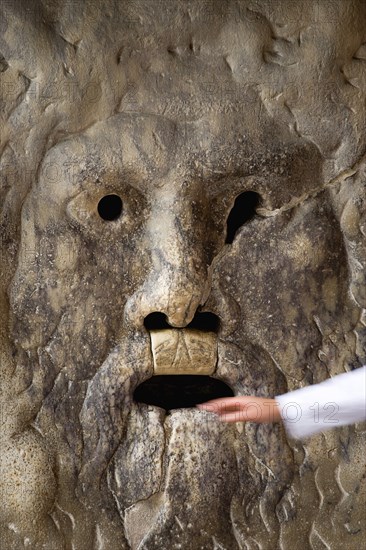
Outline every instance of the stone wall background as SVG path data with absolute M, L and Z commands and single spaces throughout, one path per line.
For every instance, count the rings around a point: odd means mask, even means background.
M 107 121 L 121 114 L 148 113 L 178 121 L 183 128 L 184 157 L 210 169 L 211 161 L 224 174 L 233 153 L 225 148 L 225 116 L 245 120 L 244 130 L 249 129 L 249 155 L 281 147 L 273 136 L 278 135 L 303 154 L 308 172 L 297 165 L 291 177 L 276 175 L 276 188 L 267 194 L 267 179 L 273 165 L 262 169 L 259 186 L 264 196 L 261 230 L 245 228 L 226 256 L 216 255 L 207 307 L 236 311 L 239 328 L 221 355 L 238 362 L 242 354 L 260 358 L 256 373 L 267 380 L 261 390 L 274 393 L 318 381 L 365 363 L 365 277 L 366 247 L 365 169 L 366 5 L 361 0 L 275 1 L 172 1 L 30 2 L 2 0 L 0 55 L 1 133 L 1 373 L 2 475 L 3 528 L 1 538 L 3 548 L 179 548 L 293 548 L 299 546 L 314 549 L 362 548 L 365 533 L 364 430 L 363 424 L 327 432 L 304 443 L 285 442 L 283 432 L 256 434 L 248 425 L 242 437 L 218 430 L 219 456 L 225 460 L 228 445 L 245 447 L 235 473 L 226 474 L 215 495 L 205 491 L 207 467 L 199 458 L 192 471 L 199 477 L 198 489 L 179 477 L 179 467 L 171 464 L 173 482 L 161 473 L 159 464 L 145 466 L 166 481 L 163 492 L 152 478 L 136 481 L 144 470 L 134 470 L 131 447 L 116 447 L 122 436 L 133 444 L 150 414 L 144 410 L 134 426 L 104 412 L 104 389 L 110 380 L 122 380 L 113 370 L 129 354 L 149 363 L 145 336 L 133 340 L 119 324 L 123 298 L 110 313 L 110 325 L 100 317 L 106 297 L 96 292 L 104 279 L 91 270 L 92 299 L 86 302 L 87 290 L 75 295 L 83 315 L 66 316 L 67 283 L 55 297 L 53 313 L 47 310 L 42 289 L 33 298 L 29 288 L 54 276 L 31 225 L 42 193 L 39 178 L 52 183 L 61 179 L 57 160 L 44 164 L 45 153 L 62 140 L 88 132 L 91 137 L 111 131 Z M 300 275 L 294 296 L 282 296 L 279 310 L 287 322 L 266 332 L 265 316 L 273 313 L 264 303 L 274 295 L 268 284 L 269 268 L 274 265 L 293 278 L 312 257 L 329 253 L 327 266 L 335 265 L 335 287 L 323 289 L 324 308 L 310 329 L 305 314 L 288 333 L 281 332 L 291 318 L 291 306 L 297 307 L 308 298 Z M 203 428 L 190 437 L 193 419 L 187 411 L 183 421 L 172 416 L 167 425 L 169 446 L 179 448 L 190 467 L 197 449 L 205 449 L 207 434 Z M 214 152 L 205 165 L 190 138 L 195 120 L 217 115 L 217 136 L 203 147 Z M 261 242 L 268 259 L 244 279 L 237 277 L 231 289 L 222 290 L 222 278 L 241 265 L 244 252 L 255 262 L 255 242 Z M 319 210 L 325 217 L 307 251 L 300 239 L 289 260 L 283 234 L 294 243 L 294 234 L 315 233 L 313 213 Z M 81 422 L 84 440 L 82 448 L 74 424 L 66 425 L 74 414 L 65 404 L 57 410 L 55 403 L 69 391 Z M 111 470 L 134 472 L 121 480 L 128 487 L 127 496 L 119 493 L 105 472 L 113 454 L 117 463 Z M 84 342 L 101 341 L 95 357 L 92 349 L 68 353 L 65 343 L 77 332 Z M 54 363 L 39 350 L 47 348 L 60 362 L 80 365 L 80 375 L 71 369 L 61 376 Z M 51 226 L 44 240 L 49 251 L 59 228 Z M 259 369 L 267 361 L 279 367 L 270 376 Z M 164 445 L 160 424 L 156 418 L 156 445 Z M 247 309 L 224 294 L 247 298 Z M 120 426 L 112 450 L 110 425 Z M 183 501 L 197 507 L 198 512 L 180 511 Z M 97 312 L 95 326 L 87 320 L 95 305 Z M 222 474 L 217 462 L 213 463 L 211 478 Z M 272 253 L 266 247 L 271 233 L 275 236 Z M 179 421 L 183 423 L 184 446 L 179 438 Z M 130 275 L 143 281 L 144 269 Z M 95 428 L 107 435 L 98 439 Z M 107 274 L 110 263 L 101 264 Z M 71 379 L 78 388 L 70 391 Z M 227 460 L 234 465 L 234 453 Z M 279 452 L 276 438 L 283 443 Z M 306 276 L 313 279 L 310 266 Z M 300 332 L 304 345 L 295 336 Z

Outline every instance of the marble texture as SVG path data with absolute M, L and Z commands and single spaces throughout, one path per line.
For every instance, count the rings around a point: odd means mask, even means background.
M 150 331 L 151 343 L 151 347 L 153 358 L 155 375 L 184 374 L 212 375 L 215 371 L 217 362 L 217 335 L 212 332 L 204 332 L 200 330 L 184 329 L 182 330 L 178 329 L 172 330 L 163 329 Z
M 1 478 L 1 547 L 7 550 L 26 548 L 54 550 L 155 550 L 358 549 L 365 541 L 365 425 L 338 428 L 300 443 L 288 440 L 281 425 L 219 424 L 212 415 L 193 408 L 166 410 L 133 400 L 135 387 L 154 375 L 154 346 L 143 320 L 152 313 L 165 313 L 172 341 L 184 343 L 185 372 L 201 374 L 201 364 L 238 394 L 272 396 L 325 379 L 365 363 L 366 325 L 366 134 L 366 4 L 361 0 L 64 0 L 2 0 L 0 24 L 1 204 L 0 230 Z M 237 197 L 244 192 L 257 192 L 261 201 L 253 216 L 240 226 L 232 243 L 226 243 L 227 220 Z M 195 331 L 197 341 L 187 327 L 199 311 L 215 314 L 220 322 L 217 333 Z M 122 198 L 123 208 L 116 220 L 103 220 L 98 209 L 101 200 L 112 193 Z M 180 364 L 170 357 L 155 361 L 155 373 L 178 374 Z M 201 352 L 211 357 L 209 366 Z

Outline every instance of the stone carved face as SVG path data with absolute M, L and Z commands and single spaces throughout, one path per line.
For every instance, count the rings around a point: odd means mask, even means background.
M 338 349 L 332 350 L 327 338 L 351 331 L 357 313 L 348 296 L 349 270 L 343 238 L 323 176 L 324 158 L 317 145 L 265 111 L 259 117 L 252 104 L 239 101 L 241 112 L 221 107 L 235 103 L 227 88 L 212 93 L 202 111 L 191 97 L 185 117 L 145 108 L 115 114 L 61 140 L 48 150 L 22 207 L 21 240 L 17 269 L 9 291 L 12 335 L 18 363 L 24 368 L 24 392 L 30 400 L 23 407 L 24 417 L 47 441 L 47 457 L 34 459 L 33 468 L 41 470 L 42 487 L 51 487 L 48 499 L 34 489 L 34 502 L 51 515 L 45 540 L 52 540 L 56 549 L 66 541 L 78 548 L 100 547 L 117 548 L 163 548 L 167 540 L 172 548 L 190 548 L 194 539 L 197 548 L 251 548 L 278 540 L 281 524 L 291 513 L 289 491 L 299 460 L 280 426 L 218 424 L 212 416 L 191 408 L 166 410 L 133 400 L 135 388 L 161 371 L 154 369 L 154 338 L 164 333 L 146 328 L 146 318 L 157 312 L 166 315 L 168 345 L 185 347 L 187 356 L 195 356 L 205 345 L 207 334 L 197 326 L 192 333 L 186 327 L 203 312 L 213 313 L 220 323 L 210 334 L 206 352 L 215 358 L 204 373 L 227 384 L 235 394 L 273 395 L 326 376 L 325 371 L 337 358 Z M 239 228 L 231 244 L 226 242 L 227 222 L 237 197 L 250 191 L 261 198 L 257 213 Z M 104 220 L 97 207 L 111 194 L 121 198 L 122 210 L 115 220 Z M 187 74 L 200 75 L 199 65 L 170 70 L 176 87 L 182 89 Z M 143 100 L 148 104 L 163 105 L 169 90 L 160 87 Z M 167 359 L 167 374 L 178 375 L 181 371 L 175 360 Z M 205 367 L 193 358 L 184 372 L 202 372 Z M 204 69 L 210 73 L 221 70 L 220 65 Z
M 318 189 L 321 165 L 317 149 L 272 127 L 279 140 L 266 155 L 266 127 L 255 136 L 233 117 L 200 121 L 184 127 L 163 118 L 121 114 L 53 147 L 44 159 L 41 174 L 23 205 L 20 259 L 11 294 L 16 339 L 22 348 L 30 350 L 40 369 L 38 422 L 41 430 L 52 423 L 76 469 L 69 483 L 77 485 L 81 501 L 114 501 L 123 517 L 128 539 L 134 549 L 146 535 L 152 548 L 174 528 L 178 537 L 198 536 L 204 545 L 213 535 L 230 548 L 236 540 L 227 530 L 231 514 L 242 522 L 242 506 L 258 506 L 258 498 L 263 497 L 265 520 L 274 525 L 273 508 L 293 477 L 292 455 L 280 427 L 248 425 L 241 429 L 217 423 L 208 415 L 193 409 L 173 409 L 167 417 L 163 409 L 132 401 L 135 387 L 154 374 L 149 332 L 144 327 L 144 318 L 155 312 L 165 313 L 173 337 L 191 322 L 198 310 L 213 312 L 221 322 L 211 347 L 217 347 L 218 361 L 212 376 L 227 383 L 236 394 L 276 395 L 287 390 L 285 374 L 300 381 L 309 364 L 316 363 L 321 343 L 320 331 L 333 329 L 333 317 L 345 307 L 347 274 L 342 238 L 324 192 L 282 212 L 293 197 L 304 196 Z M 225 244 L 228 217 L 237 196 L 248 191 L 257 192 L 262 198 L 262 209 L 278 212 L 272 216 L 258 215 L 240 228 L 231 244 Z M 104 220 L 97 210 L 101 200 L 115 193 L 122 199 L 122 212 L 116 220 Z M 192 533 L 181 534 L 175 516 L 185 525 L 192 524 Z M 231 160 L 226 172 L 221 170 L 224 154 Z M 172 366 L 166 374 L 180 374 Z M 207 528 L 207 513 L 213 525 Z

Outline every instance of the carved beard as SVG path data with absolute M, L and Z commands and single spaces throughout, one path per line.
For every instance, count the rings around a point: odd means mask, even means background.
M 125 335 L 122 341 L 108 357 L 89 385 L 80 416 L 84 442 L 83 463 L 78 480 L 79 494 L 82 500 L 94 507 L 96 502 L 106 503 L 113 496 L 123 523 L 130 547 L 137 548 L 144 543 L 150 548 L 161 548 L 169 532 L 184 547 L 188 547 L 193 538 L 205 547 L 214 541 L 226 548 L 237 548 L 238 541 L 247 539 L 249 530 L 255 536 L 257 520 L 252 524 L 252 517 L 259 517 L 275 539 L 280 526 L 273 510 L 291 481 L 293 473 L 292 455 L 280 426 L 248 425 L 242 430 L 218 422 L 209 414 L 193 409 L 174 410 L 166 417 L 162 409 L 132 402 L 132 392 L 140 381 L 149 375 L 150 353 L 145 335 Z M 216 375 L 220 378 L 230 380 L 237 393 L 259 394 L 264 395 L 282 393 L 286 387 L 284 379 L 272 362 L 266 352 L 247 343 L 243 348 L 223 341 L 219 348 L 219 362 Z M 247 368 L 239 369 L 237 379 L 233 380 L 233 364 L 251 366 L 256 375 L 250 376 Z M 258 513 L 248 514 L 249 509 Z
M 174 410 L 166 417 L 161 409 L 141 404 L 132 404 L 126 435 L 114 455 L 108 469 L 108 487 L 112 492 L 124 521 L 126 533 L 132 548 L 140 548 L 140 544 L 152 548 L 161 548 L 169 533 L 186 549 L 194 539 L 198 546 L 207 547 L 214 542 L 224 548 L 237 548 L 239 542 L 248 538 L 248 533 L 256 528 L 248 511 L 257 509 L 257 514 L 274 537 L 278 531 L 278 522 L 273 510 L 292 480 L 293 470 L 292 454 L 286 443 L 282 428 L 269 425 L 250 425 L 240 428 L 218 422 L 210 413 L 203 413 L 195 409 Z M 244 350 L 222 341 L 219 348 L 219 363 L 215 377 L 232 378 L 232 363 L 251 365 L 256 375 L 251 378 L 245 368 L 234 383 L 236 393 L 265 394 L 283 392 L 285 386 L 283 378 L 275 367 L 271 369 L 268 354 L 249 345 Z
M 259 516 L 275 539 L 279 528 L 274 509 L 293 477 L 292 456 L 280 426 L 262 425 L 247 425 L 242 429 L 218 422 L 211 414 L 194 409 L 173 410 L 167 417 L 162 409 L 132 402 L 133 389 L 151 374 L 151 355 L 148 337 L 145 333 L 126 334 L 107 356 L 89 382 L 68 379 L 67 370 L 56 373 L 60 358 L 67 362 L 68 349 L 65 345 L 65 330 L 70 330 L 70 323 L 66 323 L 61 322 L 49 345 L 38 349 L 38 360 L 33 352 L 30 359 L 38 364 L 33 373 L 41 372 L 45 382 L 41 406 L 35 424 L 42 433 L 46 433 L 57 464 L 56 477 L 61 481 L 57 497 L 58 508 L 52 513 L 61 526 L 65 520 L 65 513 L 74 517 L 75 530 L 65 529 L 64 536 L 74 542 L 80 539 L 85 521 L 98 523 L 100 540 L 133 548 L 146 544 L 148 548 L 161 548 L 169 533 L 187 549 L 193 539 L 204 548 L 214 543 L 226 548 L 237 548 L 240 541 L 255 533 Z M 286 382 L 265 351 L 246 343 L 242 350 L 238 345 L 222 341 L 219 346 L 219 361 L 216 376 L 231 382 L 237 394 L 245 393 L 266 395 L 285 392 Z M 250 376 L 247 368 L 236 369 L 237 379 L 232 380 L 233 364 L 251 366 L 256 376 Z
M 109 356 L 89 385 L 80 416 L 84 443 L 82 467 L 78 479 L 78 493 L 83 502 L 94 507 L 96 502 L 106 503 L 112 495 L 123 522 L 128 541 L 132 548 L 139 548 L 141 543 L 150 548 L 160 548 L 169 533 L 184 547 L 188 547 L 193 538 L 205 547 L 214 540 L 225 548 L 236 548 L 240 539 L 244 540 L 256 525 L 252 525 L 248 509 L 258 509 L 259 516 L 273 537 L 278 533 L 278 522 L 274 513 L 275 507 L 291 481 L 293 473 L 292 455 L 280 426 L 260 425 L 248 425 L 242 430 L 220 423 L 209 414 L 193 409 L 174 410 L 166 417 L 162 409 L 132 402 L 132 393 L 139 381 L 149 373 L 136 365 L 148 364 L 146 341 L 131 346 L 132 338 L 127 338 Z M 228 369 L 232 373 L 232 361 L 254 366 L 255 377 L 240 374 L 235 383 L 236 393 L 245 393 L 281 393 L 285 388 L 284 381 L 277 369 L 270 369 L 268 354 L 249 345 L 244 349 L 223 342 L 220 346 L 218 373 L 225 377 Z

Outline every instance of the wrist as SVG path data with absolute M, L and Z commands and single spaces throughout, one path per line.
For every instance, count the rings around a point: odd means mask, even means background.
M 282 417 L 281 412 L 280 405 L 275 398 L 274 400 L 273 398 L 273 422 L 280 422 L 282 421 Z

